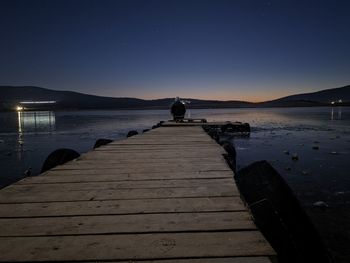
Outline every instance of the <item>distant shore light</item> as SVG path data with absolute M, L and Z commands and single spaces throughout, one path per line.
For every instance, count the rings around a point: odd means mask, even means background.
M 55 101 L 22 101 L 24 102 L 20 102 L 20 104 L 53 104 L 57 102 Z
M 24 108 L 21 106 L 17 106 L 16 109 L 18 111 L 22 111 Z

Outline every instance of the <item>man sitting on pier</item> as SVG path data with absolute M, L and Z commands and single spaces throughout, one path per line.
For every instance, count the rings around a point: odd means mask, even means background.
M 173 116 L 174 121 L 179 122 L 183 121 L 183 120 L 185 116 L 186 111 L 185 104 L 181 101 L 179 97 L 176 97 L 174 102 L 171 107 L 171 113 Z

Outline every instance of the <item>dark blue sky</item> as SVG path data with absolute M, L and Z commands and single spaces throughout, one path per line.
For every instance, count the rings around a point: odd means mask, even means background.
M 180 96 L 187 97 L 222 99 L 238 99 L 258 101 L 296 93 L 335 87 L 350 84 L 350 1 L 282 1 L 259 1 L 245 0 L 219 1 L 186 0 L 132 1 L 75 0 L 45 1 L 6 1 L 0 0 L 0 85 L 35 85 L 53 89 L 71 90 L 101 95 L 152 98 Z

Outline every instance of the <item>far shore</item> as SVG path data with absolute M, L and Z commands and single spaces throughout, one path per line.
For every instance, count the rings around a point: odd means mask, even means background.
M 315 107 L 313 108 L 322 107 L 350 107 L 350 101 L 349 103 L 337 104 L 336 105 L 330 104 L 307 105 L 283 106 L 279 105 L 273 106 L 271 105 L 267 106 L 255 105 L 247 106 L 225 107 L 198 107 L 189 105 L 186 109 L 257 109 L 280 108 L 310 108 Z M 118 110 L 122 111 L 133 110 L 169 110 L 170 106 L 168 107 L 160 106 L 158 107 L 151 107 L 129 108 L 109 108 L 111 107 L 105 108 L 101 107 L 97 108 L 69 108 L 71 107 L 63 108 L 45 108 L 29 109 L 21 110 L 26 112 L 35 111 L 93 111 L 98 110 L 113 111 Z M 0 109 L 0 112 L 17 112 L 17 109 Z

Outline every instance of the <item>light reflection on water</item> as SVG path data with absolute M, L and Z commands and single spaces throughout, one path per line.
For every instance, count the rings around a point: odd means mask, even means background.
M 331 112 L 331 120 L 341 120 L 342 111 L 342 107 L 340 106 L 335 109 L 332 107 Z M 335 115 L 335 110 L 337 113 L 337 115 Z
M 46 132 L 50 132 L 54 130 L 55 130 L 55 116 L 54 112 L 50 111 L 19 111 L 17 112 L 18 124 L 18 131 L 21 135 L 22 132 L 39 132 L 37 131 Z
M 25 151 L 24 147 L 25 141 L 26 136 L 23 135 L 30 133 L 38 134 L 39 133 L 49 133 L 55 130 L 55 115 L 53 111 L 17 111 L 18 133 L 18 138 L 17 143 L 15 148 L 16 158 L 17 162 L 22 162 L 25 157 Z
M 190 109 L 191 118 L 206 118 L 210 121 L 236 121 L 249 122 L 252 128 L 251 138 L 236 138 L 234 142 L 236 146 L 238 155 L 237 160 L 238 166 L 242 167 L 258 160 L 267 159 L 280 172 L 303 200 L 308 201 L 315 201 L 321 198 L 327 201 L 346 201 L 350 195 L 350 177 L 346 174 L 350 167 L 348 162 L 350 149 L 350 107 L 325 107 L 321 108 L 276 108 L 254 109 Z M 170 118 L 168 110 L 153 110 L 151 111 L 91 111 L 31 112 L 0 112 L 0 166 L 2 170 L 0 177 L 0 185 L 6 185 L 23 177 L 23 173 L 28 167 L 32 168 L 34 174 L 40 171 L 41 166 L 48 154 L 58 148 L 71 148 L 81 152 L 91 150 L 97 138 L 107 138 L 116 139 L 125 138 L 126 133 L 133 128 L 140 131 L 153 125 L 161 120 L 166 120 Z M 299 155 L 299 161 L 293 162 L 290 155 L 284 154 L 285 150 Z M 313 149 L 314 145 L 320 146 L 318 150 Z

